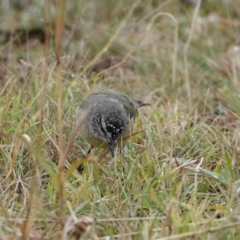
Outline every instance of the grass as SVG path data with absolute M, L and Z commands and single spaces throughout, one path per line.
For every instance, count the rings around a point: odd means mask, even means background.
M 239 8 L 236 1 L 220 1 L 218 6 L 204 2 L 200 8 L 190 6 L 186 7 L 175 1 L 98 1 L 66 2 L 65 6 L 61 1 L 41 3 L 33 0 L 23 5 L 5 0 L 1 2 L 0 41 L 0 165 L 0 239 L 169 239 L 240 239 L 239 224 L 239 156 L 239 80 L 239 48 Z M 87 158 L 81 158 L 83 152 L 89 147 L 78 139 L 74 115 L 76 108 L 84 97 L 91 93 L 103 89 L 112 89 L 151 103 L 151 107 L 142 108 L 136 122 L 136 133 L 127 144 L 122 154 L 118 153 L 114 159 L 107 155 L 101 162 L 96 162 L 102 150 L 97 149 Z M 81 175 L 75 171 L 80 163 L 84 163 L 85 169 Z M 39 29 L 33 37 L 30 33 L 30 29 Z M 68 170 L 64 170 L 64 165 L 68 165 Z M 40 42 L 42 36 L 46 42 Z

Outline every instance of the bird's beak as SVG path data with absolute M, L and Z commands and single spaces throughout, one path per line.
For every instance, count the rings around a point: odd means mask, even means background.
M 114 156 L 115 142 L 113 141 L 112 140 L 109 144 L 109 148 L 112 155 L 113 158 Z

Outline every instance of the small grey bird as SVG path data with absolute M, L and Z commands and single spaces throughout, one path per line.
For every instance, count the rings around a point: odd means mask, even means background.
M 85 98 L 77 109 L 76 116 L 77 122 L 84 115 L 88 113 L 87 119 L 84 122 L 79 131 L 82 139 L 89 143 L 92 146 L 88 152 L 88 155 L 93 147 L 104 147 L 108 146 L 111 153 L 114 158 L 114 150 L 117 143 L 122 141 L 126 137 L 130 136 L 133 131 L 135 119 L 139 108 L 144 106 L 148 106 L 149 104 L 139 100 L 131 98 L 123 94 L 116 92 L 108 90 L 108 91 L 99 92 L 91 94 Z

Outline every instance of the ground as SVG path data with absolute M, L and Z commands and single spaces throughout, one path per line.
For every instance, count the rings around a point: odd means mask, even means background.
M 200 6 L 196 1 L 91 0 L 73 1 L 2 0 L 0 10 L 0 163 L 0 235 L 2 239 L 200 239 L 240 239 L 239 225 L 240 153 L 239 147 L 240 85 L 240 10 L 238 2 L 233 0 L 203 1 Z M 104 89 L 111 89 L 150 103 L 150 107 L 141 108 L 136 123 L 135 135 L 131 137 L 122 153 L 118 152 L 113 160 L 108 154 L 99 162 L 102 149 L 95 149 L 88 158 L 83 157 L 89 146 L 80 140 L 76 130 L 75 111 L 81 100 L 89 94 Z M 85 168 L 80 175 L 76 168 L 83 163 Z

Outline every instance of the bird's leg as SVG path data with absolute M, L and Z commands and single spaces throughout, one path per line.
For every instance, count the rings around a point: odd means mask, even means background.
M 87 150 L 87 155 L 85 156 L 87 156 L 92 152 L 90 151 L 94 148 L 93 147 L 92 145 L 88 151 Z
M 80 164 L 77 170 L 78 170 L 78 171 L 81 175 L 84 169 L 84 164 Z M 89 150 L 88 150 L 86 155 L 84 155 L 84 159 L 85 158 L 90 154 L 92 149 L 93 149 L 93 146 L 91 146 Z
M 82 164 L 80 164 L 77 169 L 78 173 L 81 174 L 82 174 L 82 173 L 84 170 L 84 165 Z

